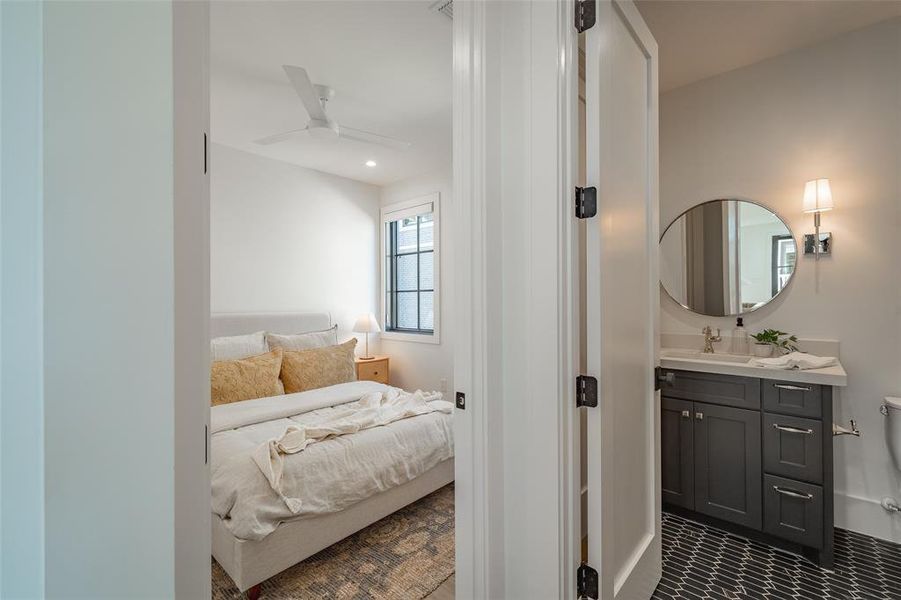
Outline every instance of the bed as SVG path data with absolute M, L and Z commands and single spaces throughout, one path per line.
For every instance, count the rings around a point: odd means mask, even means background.
M 314 423 L 334 411 L 354 406 L 353 400 L 366 394 L 388 393 L 392 388 L 381 383 L 360 381 L 279 397 L 212 408 L 211 469 L 213 476 L 212 554 L 240 590 L 253 598 L 259 595 L 258 584 L 329 546 L 454 481 L 451 413 L 436 411 L 313 444 L 304 451 L 284 458 L 286 480 L 293 480 L 300 491 L 302 509 L 287 510 L 275 488 L 264 489 L 260 465 L 249 466 L 243 453 L 284 431 L 287 424 Z M 211 323 L 211 337 L 247 334 L 263 330 L 278 333 L 303 333 L 327 329 L 332 325 L 329 313 L 214 314 Z

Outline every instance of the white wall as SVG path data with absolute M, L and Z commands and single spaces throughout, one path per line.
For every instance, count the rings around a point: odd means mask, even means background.
M 0 294 L 0 443 L 0 488 L 2 495 L 0 518 L 0 598 L 38 598 L 44 596 L 44 452 L 42 299 L 43 295 L 42 174 L 42 5 L 35 2 L 0 2 L 2 96 L 0 176 Z
M 875 504 L 883 495 L 901 496 L 901 477 L 891 466 L 878 408 L 884 395 L 901 395 L 901 246 L 896 242 L 901 236 L 901 114 L 901 20 L 897 19 L 666 93 L 661 98 L 661 222 L 663 226 L 687 208 L 702 201 L 722 197 L 750 198 L 774 208 L 791 226 L 797 238 L 813 229 L 812 217 L 800 212 L 804 181 L 819 177 L 830 177 L 837 209 L 823 215 L 823 229 L 834 233 L 833 255 L 817 263 L 803 256 L 790 288 L 771 304 L 745 318 L 750 331 L 774 326 L 808 338 L 828 338 L 841 340 L 841 359 L 849 375 L 849 384 L 835 399 L 837 422 L 856 417 L 864 436 L 835 438 L 836 525 L 901 542 L 901 517 L 890 518 Z M 704 323 L 730 330 L 735 321 L 692 315 L 662 295 L 661 325 L 663 333 L 699 332 Z
M 355 319 L 365 312 L 378 313 L 378 260 L 379 187 L 255 155 L 214 143 L 211 150 L 211 312 L 329 311 L 338 325 L 340 339 L 349 339 Z M 356 350 L 362 354 L 362 341 Z
M 440 390 L 444 387 L 448 393 L 453 392 L 453 287 L 453 242 L 451 230 L 453 210 L 452 175 L 448 172 L 420 176 L 385 186 L 380 191 L 380 206 L 385 206 L 438 192 L 440 196 L 440 232 L 439 241 L 440 267 L 439 271 L 440 319 L 440 344 L 382 339 L 379 343 L 379 352 L 390 357 L 392 384 L 407 389 Z
M 43 266 L 46 598 L 171 598 L 174 594 L 174 261 L 173 158 L 173 15 L 171 2 L 88 3 L 43 2 L 43 192 Z M 24 445 L 15 450 L 21 456 L 32 451 Z

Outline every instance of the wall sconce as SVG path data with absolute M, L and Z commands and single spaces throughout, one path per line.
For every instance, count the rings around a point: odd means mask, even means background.
M 814 254 L 817 261 L 821 254 L 830 254 L 832 245 L 832 234 L 828 232 L 820 234 L 820 213 L 834 209 L 834 204 L 829 180 L 824 178 L 806 182 L 803 201 L 803 213 L 814 213 L 815 234 L 804 234 L 804 254 Z

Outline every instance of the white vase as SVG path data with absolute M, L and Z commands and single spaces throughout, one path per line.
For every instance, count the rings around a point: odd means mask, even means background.
M 767 344 L 755 343 L 753 346 L 753 352 L 755 357 L 762 358 L 766 358 L 772 355 L 773 346 L 771 344 Z

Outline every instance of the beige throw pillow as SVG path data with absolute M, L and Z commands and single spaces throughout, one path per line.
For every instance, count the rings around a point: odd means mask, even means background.
M 274 351 L 242 359 L 217 361 L 212 363 L 211 374 L 211 406 L 253 399 L 281 395 L 285 392 L 279 377 L 282 365 L 283 350 L 275 349 Z
M 285 393 L 294 393 L 357 380 L 354 365 L 354 350 L 357 340 L 354 338 L 344 343 L 326 347 L 297 351 L 285 351 L 282 363 L 281 378 L 284 385 Z

